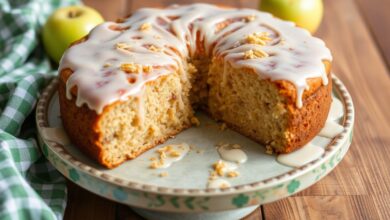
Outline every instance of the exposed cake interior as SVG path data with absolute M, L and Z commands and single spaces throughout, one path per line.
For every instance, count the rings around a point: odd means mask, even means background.
M 322 41 L 290 23 L 273 18 L 271 15 L 248 9 L 227 9 L 205 4 L 195 4 L 187 6 L 175 6 L 164 9 L 143 9 L 136 12 L 128 19 L 117 23 L 107 22 L 95 28 L 86 39 L 71 47 L 65 54 L 60 65 L 62 89 L 67 91 L 60 91 L 61 109 L 64 125 L 70 137 L 81 145 L 89 145 L 85 149 L 107 167 L 113 167 L 128 159 L 134 158 L 143 152 L 197 122 L 193 112 L 200 108 L 206 111 L 215 119 L 224 122 L 232 128 L 257 141 L 273 147 L 276 152 L 288 152 L 306 141 L 295 137 L 291 129 L 296 109 L 305 108 L 304 103 L 307 98 L 318 90 L 330 90 L 328 85 L 330 53 Z M 73 129 L 77 126 L 67 111 L 73 105 L 94 111 L 94 116 L 82 126 L 94 128 L 84 133 L 92 140 L 85 143 Z M 330 104 L 328 96 L 325 107 L 320 111 L 327 111 Z M 317 125 L 306 136 L 312 136 L 313 132 L 319 129 Z M 63 74 L 65 69 L 72 73 Z

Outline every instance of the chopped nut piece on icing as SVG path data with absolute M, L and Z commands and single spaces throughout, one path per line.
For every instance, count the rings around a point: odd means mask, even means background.
M 145 23 L 140 26 L 140 31 L 149 31 L 147 30 L 151 29 L 152 25 L 149 23 Z
M 152 72 L 153 68 L 152 66 L 143 66 L 142 68 L 144 73 L 148 73 Z
M 152 157 L 148 159 L 151 161 L 154 161 L 158 159 L 154 157 Z
M 112 64 L 108 63 L 107 63 L 102 66 L 105 68 L 112 66 Z
M 191 118 L 191 123 L 196 126 L 200 126 L 200 122 L 198 118 L 194 117 Z
M 120 69 L 121 67 L 121 70 L 127 73 L 136 73 L 140 72 L 140 65 L 132 63 L 123 63 L 125 64 L 121 64 Z
M 265 153 L 271 155 L 273 154 L 273 149 L 270 145 L 266 145 L 266 149 Z
M 131 46 L 129 44 L 121 42 L 117 43 L 116 42 L 115 47 L 116 49 L 120 49 L 125 50 L 131 48 Z
M 262 32 L 260 33 L 253 33 L 249 35 L 246 36 L 246 42 L 250 44 L 255 44 L 263 46 L 267 44 L 266 43 L 272 40 L 273 39 L 269 37 L 269 33 L 267 32 Z
M 259 58 L 268 57 L 268 54 L 265 52 L 261 50 L 255 49 L 251 50 L 249 50 L 244 53 L 244 59 L 252 59 Z
M 148 48 L 148 50 L 155 52 L 161 52 L 163 49 L 159 47 L 153 46 L 155 45 L 150 45 Z
M 230 171 L 227 173 L 227 177 L 231 178 L 238 177 L 239 176 L 239 172 L 235 171 Z
M 163 172 L 159 174 L 159 177 L 164 177 L 168 176 L 168 172 Z

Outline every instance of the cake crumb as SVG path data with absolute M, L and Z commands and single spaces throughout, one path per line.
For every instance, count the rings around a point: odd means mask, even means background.
M 161 167 L 163 164 L 163 163 L 160 159 L 160 161 L 155 160 L 154 162 L 153 160 L 149 167 L 152 169 L 156 169 Z
M 224 175 L 225 167 L 225 163 L 221 160 L 218 161 L 213 164 L 213 167 L 215 171 L 219 176 L 223 176 Z
M 271 155 L 273 154 L 273 149 L 270 145 L 266 145 L 266 149 L 265 153 Z
M 216 171 L 210 171 L 210 175 L 208 179 L 210 180 L 214 180 L 218 178 L 218 175 Z
M 219 128 L 220 131 L 222 131 L 226 130 L 227 127 L 226 123 L 222 123 Z
M 168 172 L 163 172 L 159 174 L 159 177 L 164 177 L 168 176 Z
M 267 32 L 262 32 L 260 33 L 253 33 L 249 35 L 246 36 L 246 42 L 250 44 L 254 44 L 263 46 L 265 45 L 273 39 L 269 37 L 269 33 Z
M 200 127 L 200 123 L 199 119 L 194 116 L 194 117 L 191 118 L 191 123 L 194 125 L 198 127 L 199 125 Z
M 140 26 L 139 30 L 142 31 L 146 31 L 150 30 L 152 26 L 151 23 L 144 23 Z
M 151 161 L 154 161 L 158 159 L 154 157 L 152 157 L 148 159 Z
M 179 157 L 181 154 L 177 151 L 171 151 L 169 155 L 171 157 Z
M 268 57 L 269 55 L 265 52 L 262 50 L 256 49 L 252 49 L 254 50 L 249 50 L 245 52 L 244 53 L 244 59 L 252 59 Z
M 239 176 L 239 172 L 235 171 L 230 171 L 227 173 L 227 177 L 232 178 L 238 177 Z

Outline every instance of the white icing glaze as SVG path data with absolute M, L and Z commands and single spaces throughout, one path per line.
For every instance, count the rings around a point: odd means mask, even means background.
M 338 99 L 334 97 L 333 98 L 332 103 L 330 109 L 327 120 L 336 120 L 340 118 L 344 115 L 343 105 L 341 101 Z
M 239 149 L 234 149 L 229 146 L 222 146 L 218 148 L 218 152 L 219 154 L 222 159 L 230 162 L 241 163 L 245 163 L 247 160 L 247 156 L 245 152 L 243 150 Z
M 41 134 L 44 139 L 58 143 L 58 144 L 67 145 L 71 144 L 70 140 L 63 128 L 59 127 L 42 127 L 41 132 Z
M 155 168 L 167 168 L 171 166 L 172 164 L 181 160 L 186 156 L 190 149 L 189 145 L 185 143 L 181 143 L 183 144 L 168 145 L 172 147 L 172 151 L 175 151 L 179 153 L 179 156 L 174 156 L 176 157 L 171 156 L 168 154 L 166 158 L 163 159 L 163 163 L 158 167 Z M 156 152 L 160 149 L 164 147 L 161 147 L 156 149 Z
M 105 106 L 119 100 L 124 100 L 131 96 L 137 96 L 146 82 L 174 71 L 184 71 L 186 67 L 184 61 L 198 52 L 197 44 L 204 43 L 205 56 L 214 57 L 223 57 L 225 61 L 236 67 L 246 67 L 252 69 L 258 73 L 260 78 L 274 80 L 288 80 L 296 86 L 297 94 L 296 106 L 301 107 L 302 103 L 301 97 L 307 86 L 306 80 L 310 78 L 321 77 L 324 85 L 328 83 L 325 68 L 322 61 L 332 59 L 330 52 L 322 40 L 312 37 L 306 30 L 295 27 L 293 23 L 283 21 L 273 17 L 269 14 L 249 9 L 242 9 L 222 8 L 206 4 L 194 4 L 183 6 L 173 6 L 163 9 L 144 8 L 137 11 L 122 23 L 106 22 L 93 29 L 85 42 L 76 45 L 67 50 L 62 58 L 59 70 L 70 67 L 74 72 L 67 81 L 67 98 L 71 98 L 70 90 L 76 85 L 78 89 L 76 105 L 87 104 L 89 108 L 100 114 Z M 259 45 L 246 43 L 244 39 L 248 35 L 261 32 L 268 32 L 273 40 L 260 48 L 270 56 L 263 58 L 243 59 L 245 51 L 259 48 Z M 131 63 L 154 67 L 152 72 L 126 73 L 119 68 L 123 63 Z M 115 49 L 116 43 L 126 43 L 129 49 Z M 233 22 L 226 27 L 218 30 L 217 25 L 227 21 Z M 149 50 L 150 44 L 163 50 L 158 52 Z M 150 30 L 140 31 L 144 24 L 151 24 Z M 111 30 L 113 26 L 128 29 L 124 31 Z M 109 67 L 103 66 L 110 63 Z M 244 19 L 250 17 L 254 19 Z
M 317 146 L 310 143 L 307 144 L 301 148 L 293 152 L 286 154 L 279 154 L 276 159 L 280 163 L 288 166 L 295 167 L 299 167 L 304 165 L 318 158 L 324 153 L 324 149 L 318 146 Z
M 221 178 L 216 178 L 218 179 L 210 180 L 209 180 L 207 184 L 207 188 L 224 188 L 229 187 L 231 186 L 230 182 L 226 180 Z
M 325 125 L 322 129 L 318 134 L 320 136 L 329 138 L 333 138 L 335 137 L 339 134 L 344 130 L 344 127 L 333 121 L 329 120 L 327 121 L 326 121 Z

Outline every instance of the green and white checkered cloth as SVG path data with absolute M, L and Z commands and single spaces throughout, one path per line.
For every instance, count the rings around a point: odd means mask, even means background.
M 46 19 L 57 7 L 76 3 L 76 0 L 0 0 L 0 219 L 62 219 L 63 214 L 66 203 L 66 190 L 65 179 L 50 164 L 43 156 L 38 146 L 35 138 L 36 134 L 33 112 L 39 93 L 56 72 L 51 69 L 50 64 L 43 51 L 39 41 L 39 32 Z

